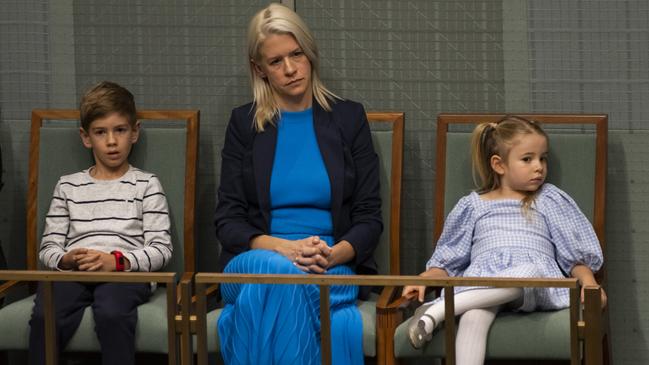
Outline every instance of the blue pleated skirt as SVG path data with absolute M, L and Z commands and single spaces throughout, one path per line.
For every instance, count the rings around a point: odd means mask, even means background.
M 248 365 L 254 364 L 301 365 L 321 363 L 320 343 L 319 290 L 317 285 L 239 284 L 223 284 L 221 289 L 225 305 L 217 324 L 222 356 L 225 364 Z M 360 313 L 356 305 L 358 286 L 331 286 L 330 292 L 332 363 L 336 365 L 350 364 L 355 365 L 363 364 L 362 333 L 362 323 Z M 266 250 L 251 250 L 235 257 L 225 268 L 225 273 L 298 274 L 304 274 L 291 261 L 281 254 Z M 327 270 L 329 275 L 354 275 L 353 270 L 349 266 L 341 265 Z

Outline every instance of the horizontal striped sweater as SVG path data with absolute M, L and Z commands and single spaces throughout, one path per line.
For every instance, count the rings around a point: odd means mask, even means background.
M 158 271 L 170 261 L 173 249 L 170 237 L 170 222 L 167 201 L 159 179 L 154 175 L 130 166 L 128 171 L 120 178 L 112 180 L 98 180 L 89 175 L 90 168 L 74 174 L 62 176 L 55 187 L 51 204 L 47 215 L 39 253 L 40 261 L 49 269 L 58 269 L 58 264 L 67 251 L 77 248 L 93 249 L 109 253 L 115 250 L 121 251 L 131 264 L 131 271 Z

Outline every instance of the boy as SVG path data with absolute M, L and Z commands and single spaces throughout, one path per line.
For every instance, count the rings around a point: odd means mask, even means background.
M 80 107 L 81 121 L 80 135 L 84 146 L 92 150 L 95 164 L 87 170 L 61 177 L 55 187 L 44 230 L 39 255 L 40 261 L 50 269 L 67 271 L 155 271 L 161 269 L 171 259 L 170 223 L 166 199 L 157 176 L 132 167 L 127 160 L 132 146 L 138 139 L 139 129 L 133 96 L 128 90 L 112 82 L 102 82 L 92 88 L 83 96 Z M 143 283 L 90 283 L 60 282 L 54 284 L 55 311 L 59 352 L 63 350 L 80 324 L 85 307 L 91 306 L 94 314 L 95 328 L 101 346 L 102 364 L 133 364 L 135 353 L 135 328 L 137 320 L 137 306 L 148 301 L 151 294 L 151 285 Z M 36 297 L 31 321 L 30 346 L 30 363 L 43 365 L 45 344 L 43 312 L 40 289 Z

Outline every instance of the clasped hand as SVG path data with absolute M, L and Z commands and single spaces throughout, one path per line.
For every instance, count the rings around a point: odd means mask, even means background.
M 64 255 L 59 264 L 59 268 L 66 270 L 91 271 L 105 271 L 107 272 L 115 270 L 115 259 L 113 255 L 101 251 L 84 248 L 78 248 L 71 250 Z
M 318 236 L 311 236 L 300 240 L 292 241 L 293 245 L 292 249 L 287 257 L 293 261 L 294 265 L 303 271 L 307 272 L 320 274 L 325 273 L 330 264 L 331 254 L 332 250 L 325 241 L 321 240 Z

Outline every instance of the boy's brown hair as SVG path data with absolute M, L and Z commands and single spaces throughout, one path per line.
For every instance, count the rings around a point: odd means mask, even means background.
M 117 113 L 126 117 L 132 127 L 136 125 L 136 109 L 133 94 L 125 88 L 116 83 L 108 81 L 103 81 L 94 86 L 87 91 L 81 99 L 80 108 L 80 115 L 81 127 L 87 132 L 91 123 L 96 120 L 107 116 L 113 113 Z

